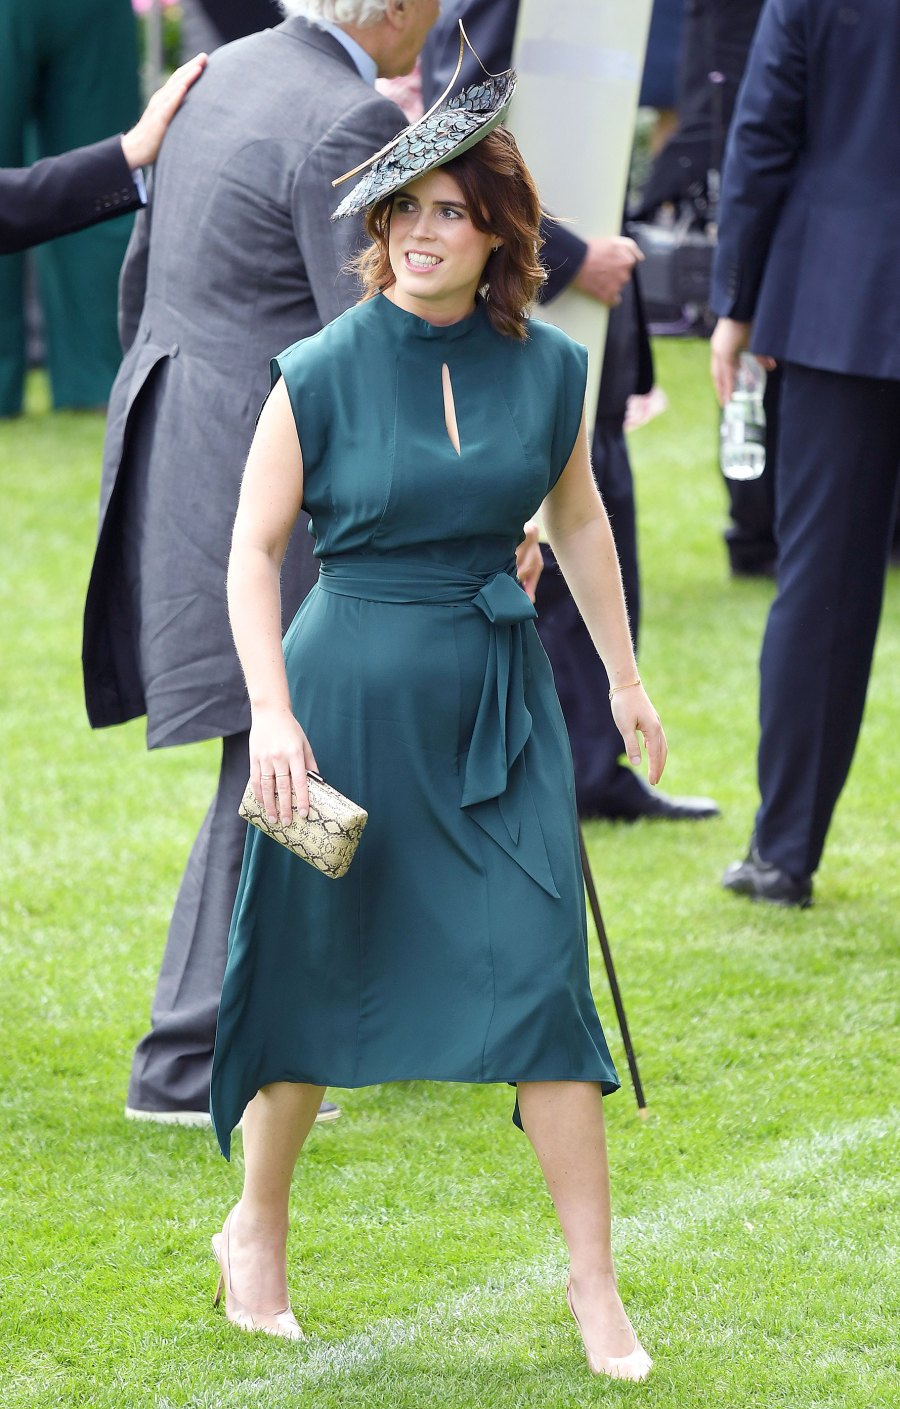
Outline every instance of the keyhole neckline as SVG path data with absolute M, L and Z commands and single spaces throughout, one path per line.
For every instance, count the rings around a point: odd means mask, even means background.
M 385 318 L 395 325 L 400 332 L 410 336 L 439 341 L 452 341 L 469 335 L 483 326 L 486 317 L 483 299 L 477 299 L 474 311 L 466 317 L 454 323 L 443 325 L 432 324 L 396 304 L 382 292 L 375 296 L 381 306 Z
M 449 440 L 458 457 L 461 456 L 461 448 L 459 431 L 451 373 L 447 362 L 443 362 L 441 368 L 441 376 L 445 421 L 445 425 Z

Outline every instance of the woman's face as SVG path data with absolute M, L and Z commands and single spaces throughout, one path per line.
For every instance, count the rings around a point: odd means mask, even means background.
M 412 182 L 394 196 L 389 225 L 389 258 L 396 282 L 395 299 L 402 305 L 408 301 L 440 316 L 463 317 L 470 311 L 490 253 L 498 241 L 495 236 L 477 229 L 472 222 L 461 188 L 453 176 L 439 168 Z

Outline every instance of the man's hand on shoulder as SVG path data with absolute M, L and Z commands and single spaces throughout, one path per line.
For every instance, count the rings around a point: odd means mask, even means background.
M 574 287 L 609 306 L 614 306 L 619 302 L 621 291 L 631 276 L 636 263 L 645 258 L 633 239 L 621 235 L 607 238 L 597 238 L 587 241 L 587 254 L 573 281 Z
M 189 89 L 203 71 L 208 61 L 207 54 L 201 53 L 177 69 L 163 86 L 151 97 L 143 114 L 134 127 L 122 136 L 122 148 L 126 161 L 132 170 L 151 164 L 156 160 L 165 132 Z

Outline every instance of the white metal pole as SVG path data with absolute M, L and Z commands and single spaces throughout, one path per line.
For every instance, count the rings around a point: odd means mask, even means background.
M 547 209 L 583 238 L 617 235 L 621 230 L 627 178 L 653 0 L 521 0 L 514 54 L 519 83 L 509 120 Z M 570 288 L 539 313 L 588 347 L 590 354 L 587 406 L 591 417 L 595 408 L 606 333 L 607 310 L 597 301 Z

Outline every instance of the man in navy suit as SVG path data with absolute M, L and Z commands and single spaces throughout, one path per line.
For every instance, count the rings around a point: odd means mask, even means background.
M 636 283 L 632 277 L 639 252 L 633 240 L 620 236 L 584 240 L 561 224 L 545 220 L 541 257 L 550 274 L 542 297 L 552 299 L 570 285 L 612 307 L 592 445 L 592 468 L 609 514 L 619 557 L 633 635 L 637 637 L 639 610 L 639 581 L 633 480 L 623 430 L 626 402 L 631 392 L 648 391 L 652 383 L 652 358 Z M 607 706 L 607 681 L 603 667 L 549 548 L 544 547 L 545 570 L 537 586 L 538 630 L 551 663 L 572 747 L 579 815 L 627 821 L 649 816 L 669 820 L 693 820 L 715 816 L 719 808 L 709 798 L 669 797 L 647 786 L 640 776 L 621 762 L 622 743 Z M 450 82 L 459 56 L 459 19 L 481 61 L 490 72 L 501 72 L 511 66 L 519 0 L 449 0 L 429 36 L 421 57 L 423 99 L 429 107 Z M 483 70 L 467 49 L 458 85 L 477 81 Z
M 141 166 L 154 163 L 166 130 L 187 91 L 205 67 L 206 55 L 199 55 L 178 69 L 151 99 L 139 121 L 128 133 L 37 162 L 29 168 L 0 168 L 0 255 L 13 253 L 139 208 L 144 202 L 143 184 L 138 178 Z
M 849 770 L 859 734 L 882 601 L 900 474 L 900 126 L 896 120 L 900 80 L 900 0 L 767 0 L 735 112 L 725 165 L 712 303 L 720 318 L 712 339 L 712 371 L 720 401 L 731 395 L 739 353 L 747 345 L 784 367 L 776 531 L 779 544 L 778 592 L 769 615 L 762 649 L 758 770 L 761 801 L 748 857 L 727 868 L 722 883 L 731 891 L 785 905 L 807 906 L 833 811 Z

